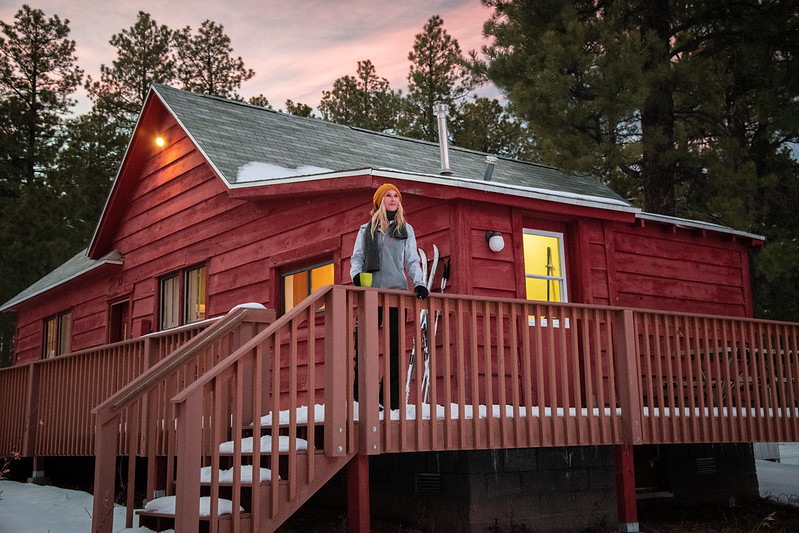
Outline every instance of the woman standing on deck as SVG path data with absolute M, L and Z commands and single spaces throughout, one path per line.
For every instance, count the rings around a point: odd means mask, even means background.
M 405 219 L 401 201 L 401 193 L 395 185 L 387 183 L 380 186 L 374 194 L 370 221 L 360 227 L 351 258 L 351 276 L 355 285 L 361 285 L 387 289 L 408 290 L 406 271 L 412 282 L 417 295 L 421 300 L 427 297 L 428 293 L 421 269 L 414 229 Z M 397 308 L 391 307 L 389 311 L 390 351 L 390 409 L 399 409 L 399 317 Z M 382 307 L 379 307 L 378 323 L 382 324 Z M 357 360 L 356 358 L 355 392 L 357 400 Z M 382 401 L 382 389 L 380 395 Z

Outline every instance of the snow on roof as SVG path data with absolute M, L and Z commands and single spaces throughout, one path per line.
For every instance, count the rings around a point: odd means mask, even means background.
M 331 169 L 309 165 L 302 165 L 292 168 L 285 167 L 270 163 L 265 162 L 251 161 L 239 167 L 236 176 L 236 183 L 269 180 L 297 176 L 304 176 L 328 173 L 333 171 Z

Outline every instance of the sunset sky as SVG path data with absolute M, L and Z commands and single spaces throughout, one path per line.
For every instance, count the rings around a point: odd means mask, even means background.
M 195 31 L 206 18 L 224 26 L 225 33 L 231 38 L 234 54 L 243 58 L 246 66 L 255 70 L 255 77 L 243 85 L 240 93 L 245 99 L 263 93 L 275 108 L 282 108 L 287 98 L 317 107 L 322 90 L 331 89 L 334 79 L 349 74 L 355 74 L 358 60 L 370 59 L 375 66 L 377 74 L 388 79 L 392 88 L 406 90 L 409 64 L 407 57 L 416 35 L 431 16 L 439 14 L 448 33 L 458 41 L 464 53 L 479 48 L 487 42 L 482 35 L 482 26 L 491 12 L 477 0 L 236 0 L 224 2 L 217 0 L 141 0 L 137 2 L 114 2 L 106 0 L 0 0 L 0 20 L 10 24 L 23 3 L 68 20 L 79 63 L 86 73 L 98 79 L 100 64 L 110 65 L 117 53 L 109 43 L 111 36 L 134 25 L 139 10 L 148 12 L 156 22 L 175 29 L 191 26 Z M 88 102 L 82 96 L 77 112 L 88 111 Z

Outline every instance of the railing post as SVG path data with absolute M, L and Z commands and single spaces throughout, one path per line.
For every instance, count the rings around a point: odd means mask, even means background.
M 32 363 L 27 367 L 29 368 L 28 375 L 27 394 L 25 400 L 25 407 L 23 423 L 22 445 L 19 451 L 20 455 L 24 457 L 31 457 L 35 455 L 36 444 L 38 429 L 38 410 L 40 398 L 39 390 L 40 372 L 39 373 L 40 364 Z
M 183 402 L 176 404 L 177 431 L 177 445 L 176 454 L 178 463 L 177 468 L 175 532 L 180 533 L 196 531 L 199 524 L 199 505 L 201 493 L 201 467 L 202 419 L 203 395 L 198 391 L 191 395 Z
M 617 368 L 619 400 L 622 412 L 622 436 L 623 444 L 616 446 L 615 457 L 617 506 L 620 532 L 631 533 L 640 531 L 637 519 L 633 444 L 640 444 L 642 440 L 641 423 L 643 409 L 640 402 L 639 381 L 639 364 L 636 343 L 634 317 L 632 310 L 626 309 L 616 312 L 613 327 L 614 344 Z
M 342 286 L 334 286 L 327 295 L 325 305 L 325 416 L 324 446 L 325 452 L 328 456 L 343 456 L 347 454 L 347 432 L 346 428 L 347 402 L 348 395 L 346 389 L 348 370 L 352 362 L 347 360 L 347 327 L 347 320 L 346 289 Z
M 359 452 L 369 455 L 380 454 L 378 430 L 380 397 L 378 389 L 379 375 L 378 369 L 379 365 L 378 316 L 378 294 L 376 290 L 366 290 L 361 293 L 358 314 L 358 352 L 359 418 Z M 388 308 L 383 319 L 388 323 Z M 386 387 L 388 387 L 389 376 L 385 376 Z M 384 355 L 389 358 L 389 353 Z
M 115 499 L 115 486 L 116 456 L 118 441 L 120 418 L 119 413 L 113 413 L 109 410 L 103 410 L 97 414 L 97 423 L 95 447 L 95 464 L 92 519 L 92 533 L 111 533 L 113 529 L 113 519 Z
M 638 357 L 636 347 L 634 316 L 632 310 L 626 309 L 616 312 L 613 331 L 616 361 L 617 367 L 619 401 L 622 412 L 622 439 L 625 444 L 641 444 L 642 440 L 641 422 L 643 409 L 640 403 L 639 378 L 640 374 Z

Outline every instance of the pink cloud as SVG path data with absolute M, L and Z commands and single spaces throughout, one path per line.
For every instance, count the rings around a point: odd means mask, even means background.
M 134 25 L 139 9 L 148 12 L 156 22 L 174 29 L 190 26 L 196 29 L 206 18 L 223 25 L 231 40 L 235 55 L 241 56 L 247 66 L 255 70 L 256 76 L 242 87 L 243 98 L 264 94 L 276 108 L 282 107 L 287 98 L 316 106 L 323 90 L 331 88 L 334 80 L 344 75 L 356 73 L 357 60 L 369 59 L 375 64 L 378 75 L 387 78 L 394 89 L 406 90 L 409 64 L 407 57 L 416 35 L 431 16 L 438 14 L 443 18 L 446 30 L 458 41 L 463 51 L 478 49 L 485 43 L 481 27 L 491 14 L 478 0 L 406 0 L 399 2 L 388 0 L 296 0 L 289 2 L 274 0 L 239 0 L 230 4 L 211 0 L 142 0 L 136 3 L 119 3 L 102 0 L 40 0 L 33 5 L 49 16 L 56 14 L 70 21 L 71 36 L 76 42 L 79 66 L 96 79 L 101 64 L 111 64 L 117 52 L 109 44 L 110 36 Z M 22 2 L 15 6 L 0 5 L 0 20 L 11 23 Z M 80 113 L 88 109 L 88 102 L 83 95 Z

